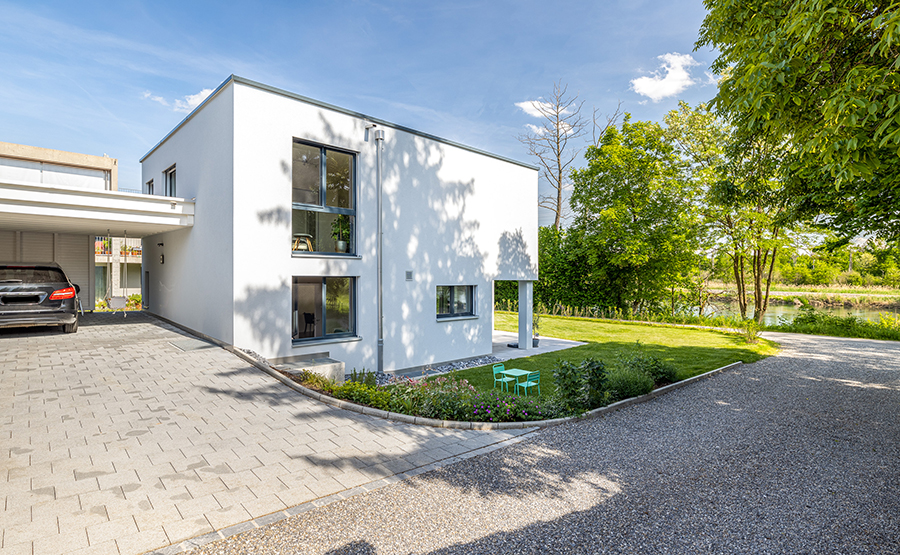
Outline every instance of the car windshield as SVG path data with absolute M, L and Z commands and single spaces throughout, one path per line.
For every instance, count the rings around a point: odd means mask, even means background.
M 66 283 L 67 279 L 61 270 L 49 267 L 17 266 L 0 266 L 0 283 Z

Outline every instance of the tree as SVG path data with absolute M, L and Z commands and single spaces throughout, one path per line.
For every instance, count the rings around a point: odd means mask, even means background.
M 696 47 L 712 46 L 721 52 L 711 68 L 722 77 L 713 107 L 733 124 L 737 135 L 751 142 L 761 137 L 774 144 L 789 143 L 794 151 L 786 161 L 785 192 L 793 197 L 795 218 L 810 218 L 824 211 L 830 225 L 848 237 L 865 230 L 895 238 L 900 237 L 900 92 L 900 3 L 870 0 L 778 0 L 763 2 L 740 0 L 704 0 L 709 12 L 702 25 Z
M 580 247 L 590 272 L 588 282 L 602 282 L 609 293 L 603 303 L 627 310 L 658 307 L 668 290 L 681 283 L 695 264 L 698 230 L 693 201 L 694 193 L 684 175 L 684 166 L 661 126 L 652 122 L 631 122 L 627 113 L 621 127 L 611 127 L 602 137 L 599 145 L 589 147 L 586 152 L 587 168 L 572 171 L 573 189 L 571 204 L 576 217 L 569 235 L 581 238 Z
M 778 179 L 778 171 L 784 152 L 780 145 L 760 140 L 741 142 L 730 127 L 710 113 L 704 104 L 693 110 L 683 102 L 666 116 L 667 130 L 671 141 L 689 163 L 686 171 L 696 190 L 700 193 L 698 207 L 709 234 L 707 245 L 716 244 L 730 259 L 741 317 L 746 319 L 748 308 L 748 287 L 752 288 L 755 320 L 761 322 L 768 307 L 769 295 L 778 250 L 787 240 L 784 227 L 787 200 L 783 182 Z
M 541 118 L 541 125 L 528 127 L 531 131 L 517 138 L 528 148 L 530 154 L 537 158 L 541 176 L 551 186 L 552 194 L 539 196 L 539 206 L 554 212 L 554 228 L 559 231 L 566 216 L 565 189 L 570 166 L 580 152 L 571 146 L 570 141 L 574 142 L 584 134 L 586 123 L 580 112 L 584 102 L 578 102 L 577 96 L 567 96 L 567 85 L 557 82 L 547 100 L 540 100 L 522 103 L 525 111 Z

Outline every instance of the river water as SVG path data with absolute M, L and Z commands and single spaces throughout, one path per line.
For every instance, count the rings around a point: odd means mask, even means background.
M 842 316 L 852 316 L 875 321 L 879 320 L 879 313 L 897 313 L 897 309 L 874 309 L 862 307 L 816 307 L 816 311 Z M 801 307 L 794 305 L 774 305 L 770 304 L 763 319 L 766 325 L 772 325 L 787 321 L 792 321 L 801 311 Z M 738 304 L 734 303 L 730 304 L 717 303 L 712 308 L 704 311 L 707 316 L 739 316 Z M 752 304 L 748 309 L 748 317 L 753 316 Z

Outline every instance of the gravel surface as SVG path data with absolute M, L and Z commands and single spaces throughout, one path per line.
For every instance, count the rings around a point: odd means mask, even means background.
M 767 333 L 784 347 L 781 355 L 732 370 L 648 402 L 596 419 L 547 429 L 518 444 L 199 548 L 192 554 L 278 554 L 665 553 L 900 554 L 900 343 Z

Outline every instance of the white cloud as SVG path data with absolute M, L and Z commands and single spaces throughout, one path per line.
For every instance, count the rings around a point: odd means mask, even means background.
M 176 112 L 189 113 L 207 98 L 214 90 L 208 88 L 202 90 L 198 93 L 191 95 L 187 95 L 180 99 L 176 99 L 172 102 L 167 101 L 166 99 L 160 96 L 154 95 L 149 91 L 144 92 L 143 98 L 156 102 L 164 106 L 169 107 Z
M 190 112 L 205 100 L 214 90 L 208 88 L 202 90 L 198 93 L 191 95 L 186 95 L 183 100 L 181 99 L 175 100 L 174 107 L 175 111 L 187 113 Z
M 526 124 L 525 127 L 532 133 L 539 136 L 543 135 L 546 131 L 547 130 L 543 127 L 539 126 L 530 124 Z
M 521 109 L 527 114 L 533 117 L 539 118 L 544 116 L 541 110 L 548 111 L 552 111 L 552 104 L 539 100 L 534 100 L 532 101 L 528 101 L 515 103 L 515 105 Z
M 644 76 L 631 81 L 632 89 L 639 94 L 648 97 L 655 102 L 678 94 L 697 82 L 691 76 L 688 68 L 699 64 L 690 54 L 683 55 L 676 53 L 668 53 L 658 57 L 662 62 L 660 70 L 655 71 L 652 76 Z
M 145 91 L 143 95 L 143 99 L 149 99 L 156 102 L 168 107 L 170 104 L 163 97 L 154 95 L 149 91 Z

